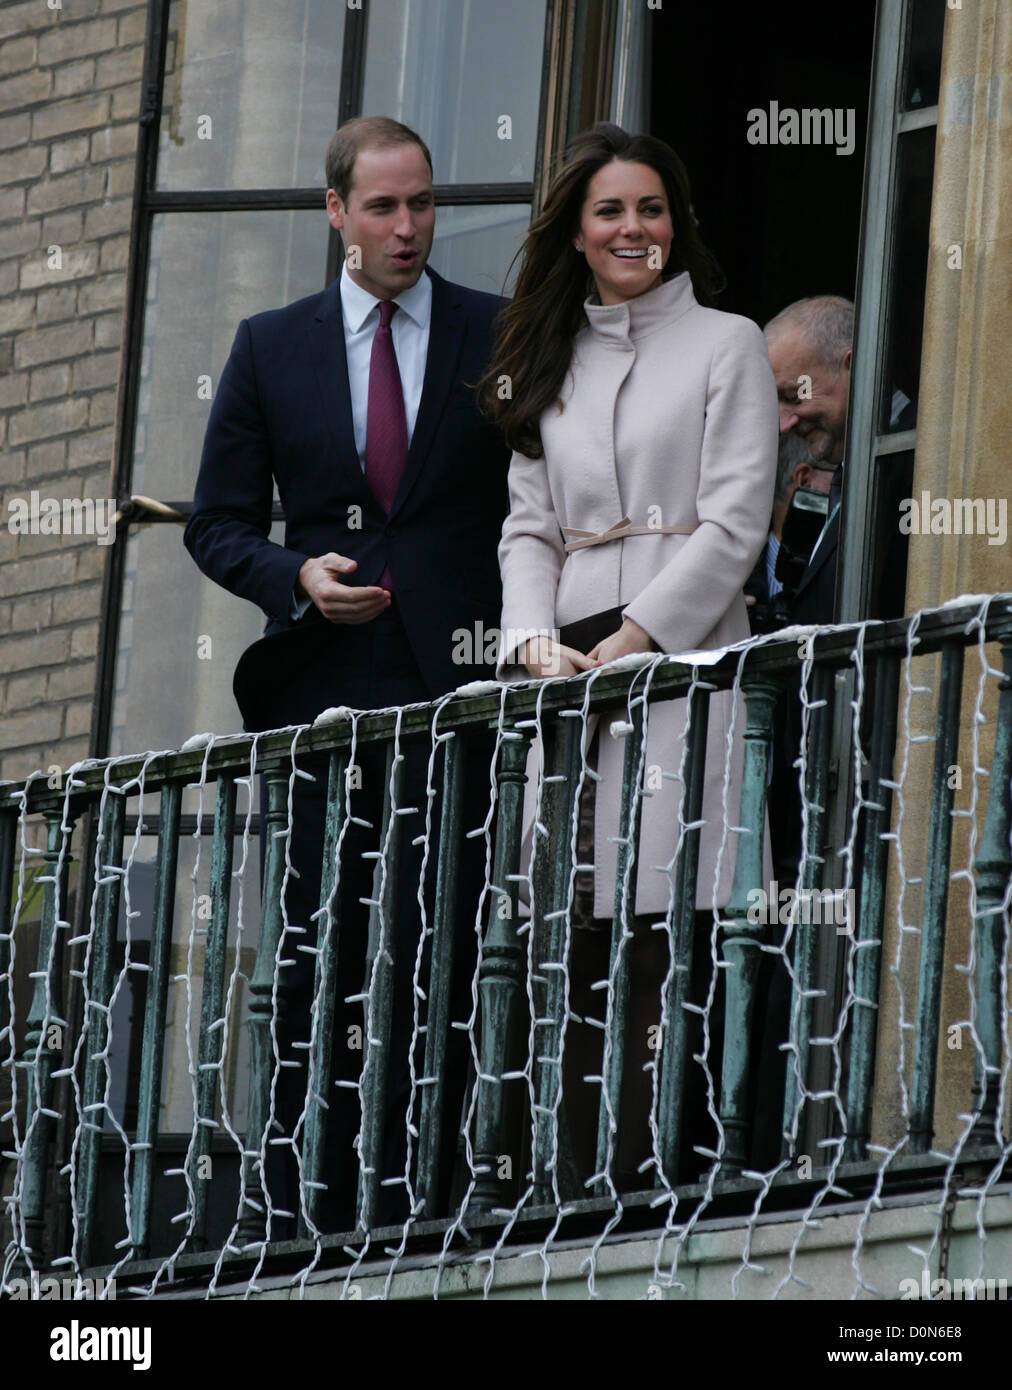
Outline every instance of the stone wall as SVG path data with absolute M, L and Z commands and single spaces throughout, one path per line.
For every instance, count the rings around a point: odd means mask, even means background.
M 35 767 L 64 766 L 86 755 L 92 719 L 103 568 L 111 551 L 92 534 L 45 533 L 44 500 L 91 499 L 105 504 L 112 495 L 111 477 L 147 5 L 131 0 L 32 0 L 0 9 L 0 519 L 0 777 L 18 777 Z M 30 527 L 33 492 L 39 525 L 32 531 L 11 533 L 12 499 L 24 504 Z

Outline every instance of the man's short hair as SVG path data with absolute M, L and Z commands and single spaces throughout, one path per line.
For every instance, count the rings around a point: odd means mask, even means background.
M 809 448 L 803 439 L 791 430 L 779 438 L 776 483 L 774 503 L 781 503 L 787 500 L 788 489 L 795 469 L 799 463 L 811 460 Z
M 429 149 L 418 134 L 405 125 L 391 118 L 379 116 L 354 118 L 339 128 L 329 142 L 325 163 L 327 186 L 335 191 L 342 201 L 346 203 L 351 186 L 355 161 L 364 148 L 385 148 L 413 142 L 420 148 L 432 172 L 432 159 Z
M 780 328 L 790 325 L 802 331 L 821 365 L 830 371 L 839 371 L 845 353 L 852 347 L 854 324 L 854 306 L 852 302 L 839 296 L 822 295 L 804 298 L 789 305 L 773 317 L 765 326 L 763 331 L 768 340 Z

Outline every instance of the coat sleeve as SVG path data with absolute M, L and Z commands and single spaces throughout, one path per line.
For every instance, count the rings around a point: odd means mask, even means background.
M 295 580 L 306 556 L 269 540 L 273 493 L 273 458 L 269 434 L 260 405 L 251 333 L 248 321 L 241 321 L 211 409 L 195 491 L 193 512 L 183 534 L 184 544 L 204 574 L 233 593 L 258 605 L 270 618 L 290 620 Z
M 517 669 L 514 660 L 518 648 L 531 636 L 555 633 L 556 592 L 565 556 L 564 542 L 552 500 L 545 459 L 531 459 L 514 451 L 508 470 L 509 513 L 504 523 L 498 554 L 503 587 L 502 634 L 497 673 L 502 678 L 516 678 L 527 673 Z
M 710 364 L 696 501 L 698 528 L 679 547 L 677 553 L 624 610 L 625 615 L 643 627 L 662 651 L 677 652 L 698 648 L 739 596 L 767 537 L 774 490 L 778 442 L 778 410 L 775 383 L 761 330 L 749 320 L 739 319 L 732 330 L 716 344 Z

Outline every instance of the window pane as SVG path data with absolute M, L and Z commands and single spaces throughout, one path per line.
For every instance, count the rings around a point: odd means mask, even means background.
M 445 278 L 472 288 L 499 295 L 512 293 L 513 275 L 504 291 L 507 271 L 527 232 L 531 214 L 530 205 L 498 205 L 500 206 L 444 207 L 437 210 L 435 234 L 430 259 L 432 267 Z
M 925 293 L 936 128 L 931 126 L 900 135 L 899 142 L 894 244 L 889 288 L 888 345 L 886 354 L 880 427 L 885 432 L 904 431 L 916 425 Z
M 326 0 L 176 0 L 171 9 L 159 150 L 158 187 L 171 190 L 312 186 L 325 187 L 324 155 L 337 121 L 345 4 Z
M 204 578 L 183 546 L 181 525 L 157 524 L 136 529 L 128 540 L 110 746 L 112 757 L 150 750 L 175 749 L 194 733 L 225 734 L 241 730 L 241 719 L 232 694 L 232 673 L 243 650 L 261 636 L 266 621 L 259 609 Z M 282 527 L 275 525 L 271 538 L 282 543 Z
M 545 11 L 545 0 L 514 0 L 508 5 L 489 4 L 487 0 L 386 0 L 369 8 L 363 115 L 389 115 L 416 129 L 431 149 L 436 183 L 528 181 L 533 178 L 539 104 Z
M 210 404 L 208 393 L 216 387 L 241 317 L 288 303 L 322 289 L 329 227 L 323 208 L 318 212 L 171 213 L 154 218 L 132 491 L 166 500 L 186 500 L 192 496 Z
M 910 451 L 880 456 L 875 463 L 876 512 L 875 543 L 870 617 L 885 619 L 903 616 L 904 608 L 909 535 L 900 530 L 900 522 L 905 514 L 900 505 L 913 495 L 914 453 Z
M 909 12 L 909 33 L 903 97 L 904 109 L 929 107 L 937 104 L 939 95 L 941 55 L 946 6 L 946 0 L 911 0 Z

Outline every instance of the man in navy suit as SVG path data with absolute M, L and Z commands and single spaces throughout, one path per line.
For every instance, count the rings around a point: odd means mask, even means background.
M 327 707 L 379 708 L 433 699 L 465 682 L 492 676 L 479 635 L 499 621 L 501 592 L 496 552 L 507 504 L 507 452 L 499 435 L 480 415 L 472 387 L 486 371 L 500 299 L 449 283 L 427 268 L 435 221 L 431 157 L 419 135 L 387 118 L 359 118 L 337 131 L 327 152 L 327 215 L 343 239 L 346 259 L 340 278 L 319 294 L 241 322 L 212 406 L 185 544 L 205 574 L 266 612 L 266 635 L 240 660 L 233 687 L 248 730 L 309 722 Z M 404 1172 L 404 1124 L 413 1005 L 411 982 L 421 923 L 416 899 L 421 850 L 411 842 L 424 827 L 427 750 L 408 750 L 401 803 L 418 809 L 404 818 L 399 895 L 393 928 L 396 968 L 385 1177 Z M 361 857 L 376 849 L 386 781 L 381 755 L 366 755 L 350 805 L 356 823 L 345 846 L 334 1063 L 339 1077 L 354 1078 L 361 1059 L 338 1047 L 363 1011 L 342 1001 L 362 988 L 368 921 L 359 900 L 372 894 L 372 861 Z M 286 893 L 288 921 L 307 925 L 318 905 L 326 779 L 298 780 L 290 856 L 298 871 Z M 357 1125 L 356 1093 L 342 1088 L 333 1099 L 328 1132 L 328 1177 L 337 1167 L 323 1218 L 331 1230 L 351 1228 L 355 1170 L 351 1145 Z M 291 997 L 289 1042 L 306 1034 L 313 956 L 303 953 L 284 984 Z M 458 997 L 469 1003 L 467 936 L 474 951 L 474 874 L 458 915 Z M 301 1110 L 304 1079 L 284 1070 L 289 1125 Z M 274 484 L 286 517 L 284 545 L 269 540 Z M 386 1215 L 403 1217 L 403 1189 L 395 1189 Z M 466 781 L 487 795 L 488 768 Z M 475 800 L 469 823 L 482 824 L 484 810 Z M 296 1210 L 288 1173 L 287 1208 Z M 461 644 L 462 628 L 476 639 Z

